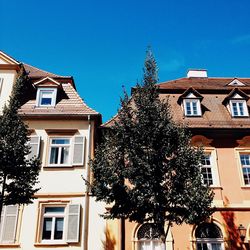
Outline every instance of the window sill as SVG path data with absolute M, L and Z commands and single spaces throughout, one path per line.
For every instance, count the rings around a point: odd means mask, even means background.
M 66 243 L 57 243 L 53 241 L 49 242 L 51 243 L 48 242 L 44 243 L 40 242 L 42 243 L 35 243 L 34 245 L 35 247 L 39 247 L 54 246 L 67 246 L 70 244 Z
M 222 190 L 224 189 L 220 186 L 210 186 L 211 189 L 218 189 Z
M 49 165 L 43 167 L 45 168 L 67 168 L 72 167 L 74 166 L 69 164 L 67 165 Z
M 12 243 L 14 244 L 8 243 L 0 243 L 0 248 L 19 248 L 20 246 L 20 244 L 18 243 Z

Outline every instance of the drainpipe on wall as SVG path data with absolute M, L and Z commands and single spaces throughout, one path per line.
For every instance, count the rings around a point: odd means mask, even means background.
M 84 250 L 88 250 L 88 242 L 89 224 L 89 202 L 90 204 L 89 197 L 89 192 L 90 186 L 89 188 L 90 178 L 90 169 L 89 162 L 91 158 L 91 149 L 92 135 L 92 131 L 90 115 L 88 115 L 88 124 L 89 122 L 88 129 L 88 152 L 86 170 L 86 181 L 85 200 L 84 219 L 84 229 L 83 227 L 84 233 L 84 243 L 83 241 L 84 246 Z

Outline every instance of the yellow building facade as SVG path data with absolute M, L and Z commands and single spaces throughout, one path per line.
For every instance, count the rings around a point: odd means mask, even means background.
M 159 97 L 163 100 L 168 99 L 172 109 L 173 120 L 188 126 L 192 134 L 192 145 L 197 146 L 203 146 L 205 154 L 201 168 L 204 183 L 210 186 L 214 192 L 214 202 L 215 212 L 207 221 L 199 225 L 172 225 L 166 241 L 166 246 L 162 248 L 158 235 L 150 223 L 140 225 L 126 221 L 108 221 L 109 235 L 111 245 L 110 249 L 136 250 L 220 250 L 249 249 L 250 231 L 250 119 L 249 114 L 250 78 L 220 78 L 208 77 L 206 70 L 190 70 L 186 77 L 158 84 Z M 112 120 L 103 125 L 109 127 L 113 122 Z

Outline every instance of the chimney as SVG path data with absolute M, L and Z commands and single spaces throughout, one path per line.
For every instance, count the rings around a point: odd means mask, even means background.
M 189 70 L 188 70 L 187 74 L 187 78 L 195 77 L 202 78 L 207 78 L 207 70 L 203 69 L 191 69 Z

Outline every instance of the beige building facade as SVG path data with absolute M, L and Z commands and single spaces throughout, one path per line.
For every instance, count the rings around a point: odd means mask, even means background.
M 36 194 L 33 204 L 27 205 L 17 205 L 4 207 L 0 228 L 0 249 L 21 249 L 25 250 L 40 249 L 83 249 L 87 250 L 102 249 L 105 239 L 105 221 L 98 215 L 104 212 L 104 204 L 96 203 L 89 194 L 89 189 L 87 184 L 90 179 L 89 159 L 93 158 L 97 126 L 101 123 L 101 115 L 86 105 L 77 93 L 73 77 L 61 76 L 44 71 L 23 63 L 25 70 L 29 75 L 31 81 L 25 94 L 25 100 L 19 111 L 24 121 L 29 126 L 31 153 L 28 157 L 39 156 L 42 164 L 38 185 L 40 189 Z M 8 99 L 20 68 L 20 63 L 3 52 L 0 52 L 0 111 Z

